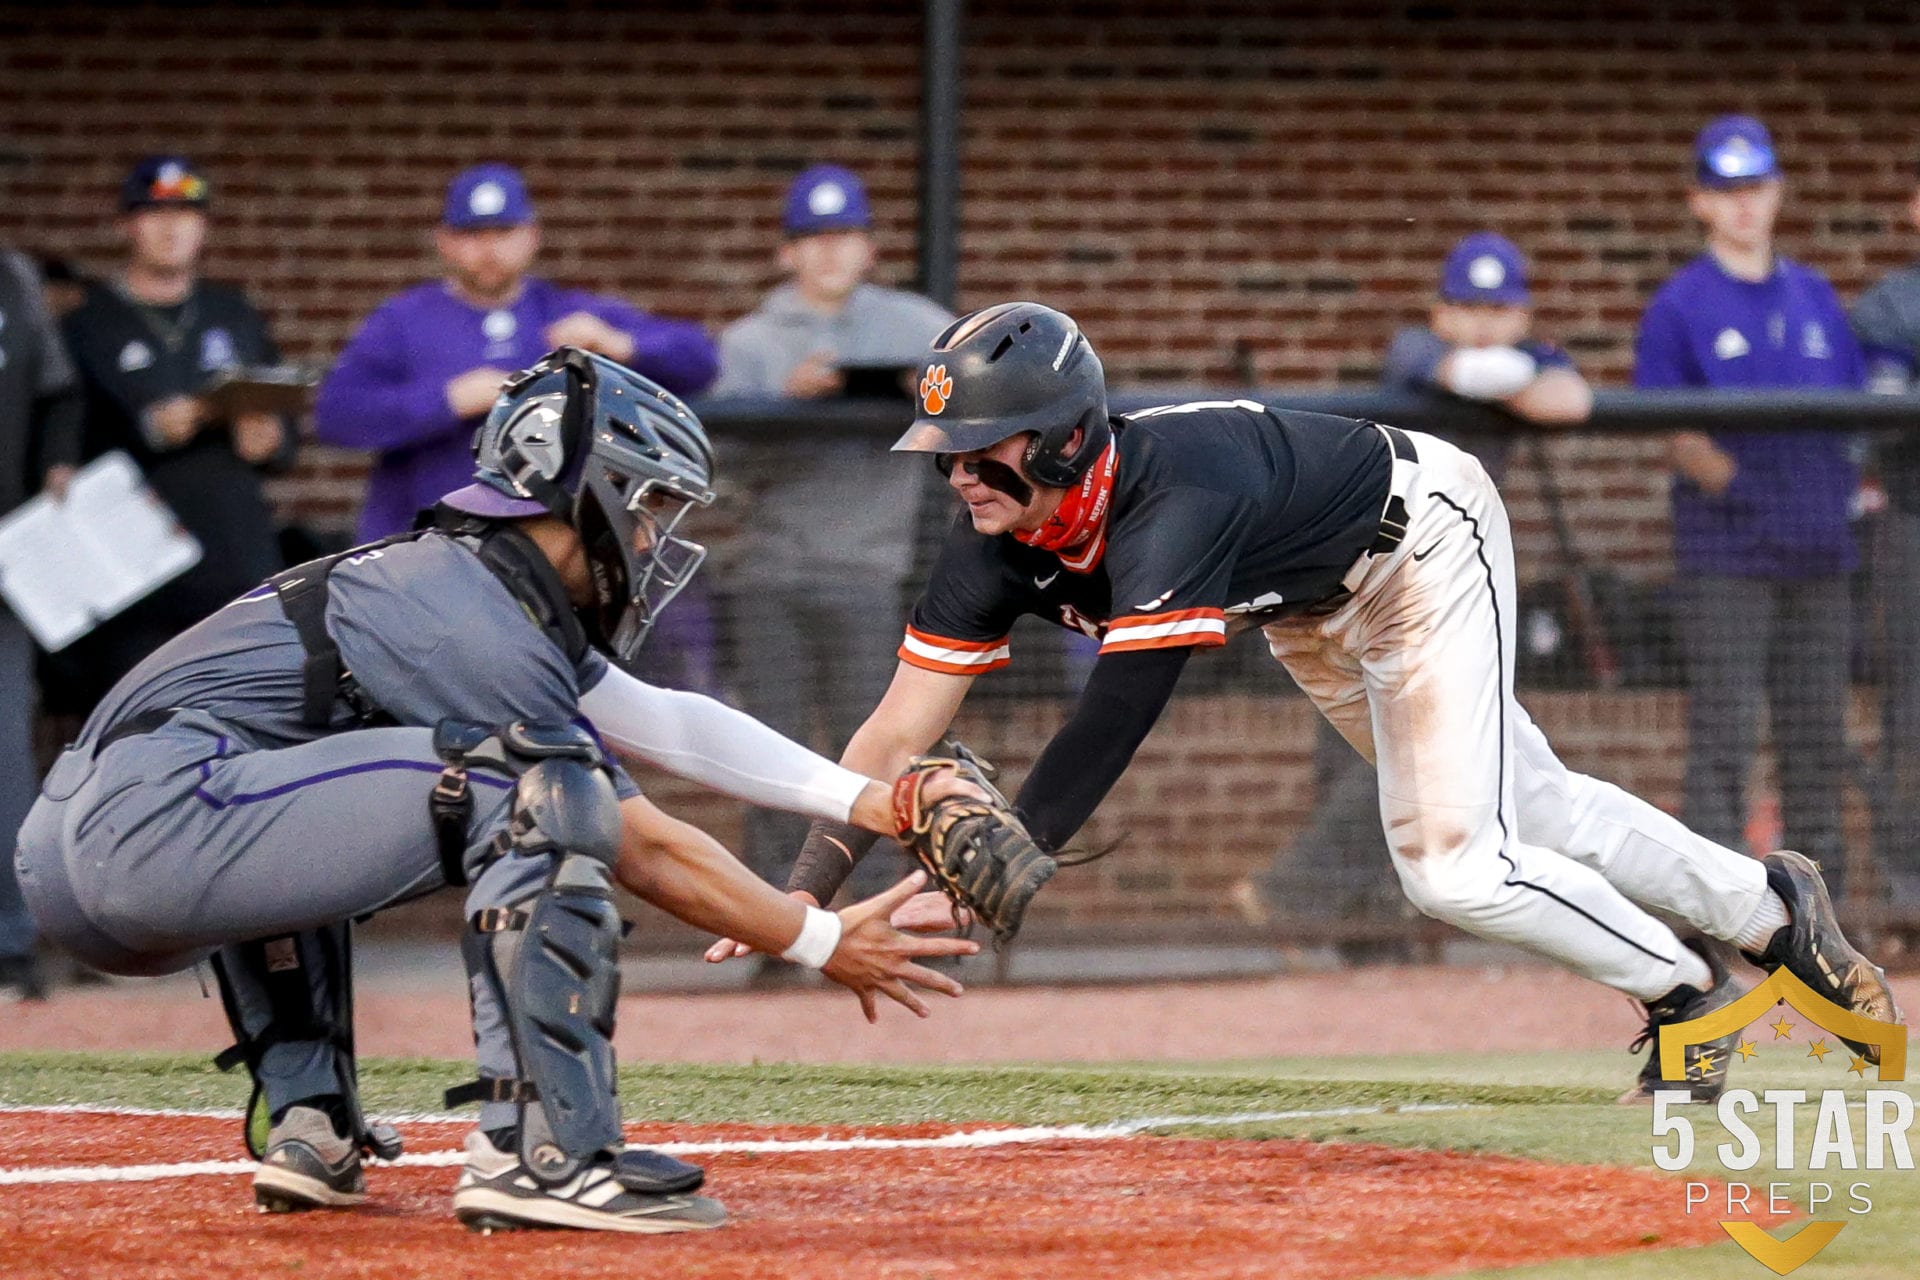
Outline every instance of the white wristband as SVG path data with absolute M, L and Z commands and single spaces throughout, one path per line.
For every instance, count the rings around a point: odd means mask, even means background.
M 840 942 L 843 922 L 836 912 L 809 906 L 800 932 L 795 940 L 781 955 L 781 959 L 813 969 L 820 969 L 830 960 Z

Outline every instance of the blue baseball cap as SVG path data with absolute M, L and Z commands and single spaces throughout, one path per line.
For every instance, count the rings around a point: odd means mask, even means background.
M 534 209 L 523 178 L 516 168 L 502 163 L 489 163 L 469 168 L 456 175 L 448 186 L 442 223 L 451 229 L 460 230 L 521 226 L 535 221 Z
M 1780 172 L 1769 131 L 1755 118 L 1742 115 L 1727 115 L 1715 119 L 1703 128 L 1695 140 L 1696 179 L 1699 186 L 1712 189 L 1731 188 L 1776 177 Z
M 789 187 L 783 207 L 782 229 L 789 237 L 801 237 L 833 231 L 871 229 L 872 221 L 867 193 L 859 178 L 848 169 L 833 165 L 816 165 L 804 170 Z
M 1479 232 L 1464 237 L 1449 252 L 1443 265 L 1439 294 L 1444 301 L 1452 303 L 1510 306 L 1530 305 L 1525 258 L 1512 242 L 1493 232 Z
M 184 206 L 204 209 L 209 203 L 209 187 L 204 178 L 186 157 L 177 155 L 156 155 L 143 158 L 135 164 L 121 184 L 119 204 L 122 211 L 161 206 Z

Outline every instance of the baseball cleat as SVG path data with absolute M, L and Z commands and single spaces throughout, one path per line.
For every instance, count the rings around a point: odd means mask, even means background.
M 1883 971 L 1851 946 L 1840 929 L 1826 885 L 1814 861 L 1795 851 L 1778 851 L 1763 858 L 1769 886 L 1781 897 L 1790 912 L 1790 923 L 1776 933 L 1756 962 L 1769 972 L 1783 967 L 1821 995 L 1863 1017 L 1898 1024 L 1900 1014 Z M 1879 1048 L 1842 1037 L 1843 1042 L 1873 1065 L 1879 1065 Z
M 1734 1003 L 1752 988 L 1733 978 L 1727 964 L 1735 953 L 1729 945 L 1712 939 L 1685 942 L 1705 959 L 1712 974 L 1713 986 L 1704 992 L 1684 983 L 1657 1000 L 1646 1002 L 1648 1025 L 1629 1047 L 1632 1053 L 1650 1045 L 1647 1059 L 1634 1086 L 1616 1100 L 1621 1105 L 1650 1104 L 1656 1091 L 1687 1089 L 1692 1102 L 1716 1102 L 1724 1088 L 1739 1032 L 1685 1048 L 1685 1081 L 1667 1081 L 1661 1076 L 1659 1034 L 1661 1027 L 1687 1022 Z
M 360 1152 L 350 1139 L 338 1135 L 326 1111 L 298 1105 L 288 1108 L 280 1123 L 269 1131 L 267 1143 L 254 1176 L 254 1196 L 261 1212 L 277 1213 L 358 1205 L 366 1199 Z
M 620 1182 L 613 1159 L 597 1160 L 569 1181 L 554 1188 L 541 1185 L 514 1153 L 499 1151 L 481 1130 L 473 1130 L 465 1137 L 466 1162 L 452 1199 L 456 1216 L 471 1230 L 486 1233 L 534 1228 L 562 1228 L 656 1234 L 708 1230 L 722 1226 L 728 1218 L 724 1207 L 713 1199 L 689 1194 L 634 1191 Z

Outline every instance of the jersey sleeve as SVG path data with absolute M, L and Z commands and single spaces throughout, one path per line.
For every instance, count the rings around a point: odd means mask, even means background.
M 1804 268 L 1814 309 L 1827 336 L 1831 366 L 1838 373 L 1833 385 L 1864 390 L 1870 389 L 1869 362 L 1846 308 L 1831 283 L 1824 275 L 1810 268 Z
M 1867 367 L 1868 389 L 1884 393 L 1899 393 L 1909 390 L 1915 378 L 1917 349 L 1920 345 L 1920 335 L 1904 323 L 1893 290 L 1893 279 L 1879 281 L 1859 298 L 1850 317 L 1851 328 L 1862 348 Z
M 1204 488 L 1181 485 L 1154 491 L 1128 513 L 1123 527 L 1116 528 L 1105 557 L 1113 592 L 1112 617 L 1099 652 L 1105 654 L 1156 648 L 1221 646 L 1226 643 L 1224 612 L 1231 576 L 1255 508 L 1251 502 Z
M 1677 308 L 1663 295 L 1657 295 L 1644 313 L 1636 336 L 1633 386 L 1637 389 L 1669 389 L 1699 386 L 1704 382 L 1693 363 L 1685 323 Z
M 1428 328 L 1415 326 L 1402 329 L 1395 334 L 1383 359 L 1381 378 L 1382 384 L 1414 388 L 1430 388 L 1436 385 L 1438 368 L 1452 349 Z
M 947 674 L 976 676 L 1009 664 L 1008 633 L 1024 608 L 1012 588 L 1008 568 L 998 553 L 997 539 L 976 534 L 963 513 L 956 521 L 935 564 L 926 587 L 913 610 L 898 656 L 910 665 Z
M 1576 365 L 1569 353 L 1555 344 L 1539 340 L 1528 339 L 1519 343 L 1519 348 L 1535 360 L 1537 370 L 1542 373 L 1556 369 L 1577 372 Z

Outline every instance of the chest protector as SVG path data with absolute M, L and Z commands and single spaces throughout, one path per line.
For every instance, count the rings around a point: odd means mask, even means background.
M 315 729 L 372 727 L 397 723 L 365 693 L 346 666 L 325 624 L 331 574 L 339 564 L 395 544 L 410 542 L 436 532 L 450 536 L 474 552 L 517 601 L 528 616 L 576 665 L 584 658 L 590 644 L 556 571 L 534 542 L 514 525 L 471 516 L 442 507 L 431 512 L 425 527 L 357 547 L 283 571 L 268 580 L 305 651 L 302 673 L 302 722 Z M 336 708 L 344 703 L 351 718 L 346 726 L 335 725 Z

